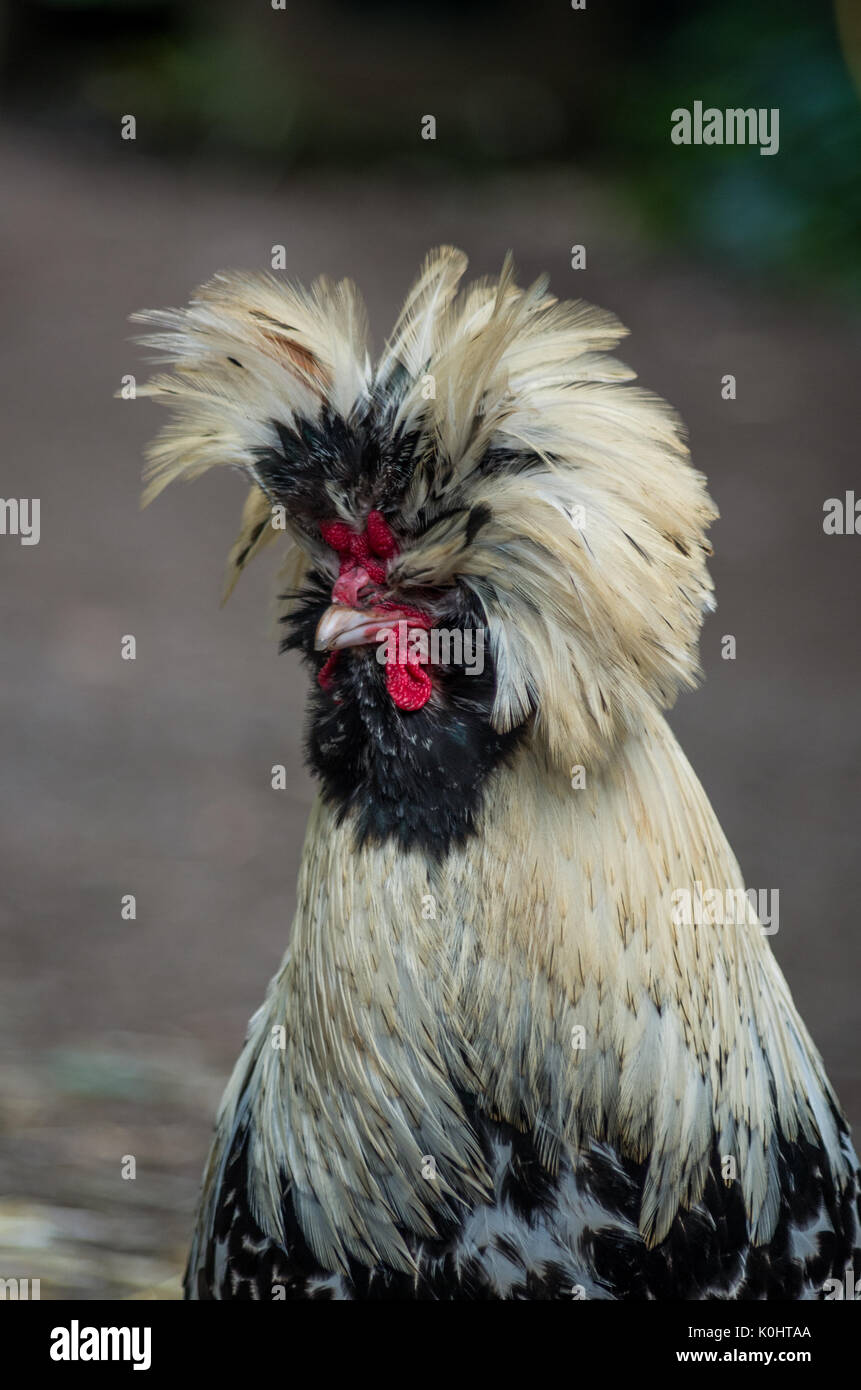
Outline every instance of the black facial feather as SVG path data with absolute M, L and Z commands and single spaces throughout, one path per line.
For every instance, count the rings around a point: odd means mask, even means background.
M 419 434 L 391 428 L 392 403 L 372 398 L 356 416 L 347 421 L 324 405 L 318 420 L 298 419 L 295 430 L 278 421 L 271 421 L 279 440 L 279 445 L 255 450 L 257 476 L 270 497 L 285 504 L 302 519 L 316 522 L 333 516 L 333 494 L 342 493 L 361 512 L 375 506 L 396 507 L 415 470 Z
M 489 723 L 496 686 L 490 653 L 485 649 L 482 674 L 468 674 L 463 666 L 432 667 L 434 694 L 422 709 L 406 713 L 394 705 L 385 685 L 385 668 L 377 659 L 374 645 L 340 652 L 331 690 L 313 689 L 306 733 L 306 756 L 329 801 L 338 808 L 341 817 L 355 811 L 357 842 L 380 843 L 393 835 L 404 849 L 420 847 L 439 857 L 473 832 L 489 775 L 516 748 L 523 728 L 499 735 Z M 325 658 L 314 650 L 314 632 L 329 601 L 330 580 L 317 573 L 308 582 L 285 621 L 289 630 L 281 649 L 300 649 L 317 677 Z M 465 594 L 460 595 L 450 617 L 438 619 L 438 627 L 479 629 L 484 617 Z

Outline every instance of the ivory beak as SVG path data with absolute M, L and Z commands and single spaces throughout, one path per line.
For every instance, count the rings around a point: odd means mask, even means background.
M 380 628 L 394 624 L 392 617 L 379 611 L 369 610 L 362 611 L 339 604 L 332 604 L 321 617 L 315 635 L 315 649 L 335 651 L 348 647 L 373 642 Z

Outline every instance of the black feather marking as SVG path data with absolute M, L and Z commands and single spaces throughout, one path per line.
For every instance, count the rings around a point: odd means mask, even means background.
M 236 568 L 241 568 L 244 564 L 249 554 L 265 529 L 267 522 L 264 520 L 256 525 L 250 534 L 248 543 L 236 558 L 235 563 Z
M 209 1299 L 327 1299 L 377 1301 L 570 1301 L 579 1285 L 589 1297 L 628 1301 L 824 1299 L 826 1279 L 843 1281 L 846 1267 L 859 1268 L 856 1173 L 842 1193 L 836 1188 L 823 1149 L 804 1141 L 778 1141 L 781 1206 L 775 1233 L 768 1245 L 752 1245 L 739 1183 L 724 1184 L 716 1145 L 701 1198 L 688 1210 L 680 1209 L 664 1242 L 649 1250 L 636 1228 L 648 1164 L 627 1159 L 606 1142 L 586 1141 L 574 1161 L 564 1157 L 553 1174 L 542 1165 L 532 1135 L 486 1117 L 472 1096 L 462 1096 L 464 1107 L 494 1180 L 494 1198 L 432 1241 L 400 1231 L 416 1260 L 419 1273 L 409 1275 L 351 1260 L 346 1275 L 323 1269 L 312 1254 L 297 1222 L 286 1179 L 282 1204 L 284 1244 L 266 1238 L 253 1217 L 248 1195 L 247 1134 L 238 1134 L 222 1180 L 212 1230 L 203 1234 L 201 1267 L 186 1271 L 186 1297 Z M 795 1237 L 817 1229 L 813 1256 L 796 1253 Z
M 479 473 L 485 476 L 514 475 L 546 467 L 544 460 L 536 453 L 526 450 L 516 450 L 497 447 L 491 447 L 483 456 L 478 466 Z M 549 456 L 552 463 L 553 457 Z
M 629 533 L 622 528 L 623 534 L 632 546 L 648 564 L 652 563 L 650 556 L 647 553 Z
M 359 518 L 375 507 L 389 514 L 398 504 L 416 469 L 419 434 L 392 429 L 389 407 L 373 397 L 348 421 L 324 405 L 317 419 L 299 418 L 294 429 L 279 421 L 271 421 L 279 445 L 255 450 L 256 470 L 267 493 L 277 498 L 300 522 L 313 523 L 333 517 L 333 495 L 340 495 Z
M 463 506 L 451 506 L 442 511 L 426 507 L 421 508 L 416 515 L 411 531 L 411 536 L 415 539 L 426 535 L 428 531 L 443 521 L 463 514 L 467 509 Z
M 482 503 L 472 507 L 467 520 L 466 533 L 466 544 L 471 545 L 481 529 L 493 520 L 493 512 L 489 505 Z

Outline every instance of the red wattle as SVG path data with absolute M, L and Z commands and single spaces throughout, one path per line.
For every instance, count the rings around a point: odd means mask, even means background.
M 430 676 L 417 660 L 409 660 L 401 665 L 392 660 L 386 663 L 386 686 L 393 703 L 401 710 L 412 712 L 422 708 L 427 702 L 432 692 L 432 684 Z
M 368 514 L 365 533 L 359 534 L 341 520 L 320 522 L 321 537 L 340 557 L 339 577 L 332 595 L 342 601 L 349 595 L 349 602 L 355 603 L 366 579 L 382 585 L 386 578 L 386 562 L 398 555 L 398 543 L 381 512 L 375 510 Z M 394 705 L 405 712 L 415 712 L 426 704 L 432 692 L 432 680 L 418 656 L 397 654 L 386 661 L 386 687 Z M 432 625 L 429 617 L 417 609 L 386 601 L 378 605 L 407 622 L 407 643 L 410 630 L 416 628 L 428 629 Z M 339 652 L 331 653 L 318 674 L 318 685 L 327 692 L 332 689 L 335 667 Z

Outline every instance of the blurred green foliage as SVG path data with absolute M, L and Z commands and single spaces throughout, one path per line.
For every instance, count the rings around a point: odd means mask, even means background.
M 475 177 L 521 168 L 568 167 L 613 184 L 617 199 L 658 243 L 686 254 L 713 256 L 751 276 L 777 276 L 801 288 L 824 285 L 842 297 L 861 302 L 861 108 L 830 0 L 675 0 L 659 5 L 620 0 L 573 13 L 567 0 L 457 0 L 407 8 L 390 0 L 320 0 L 275 11 L 267 0 L 10 0 L 2 53 L 6 110 L 31 122 L 63 126 L 64 136 L 115 148 L 121 114 L 137 115 L 139 147 L 154 155 L 274 168 L 344 168 L 446 177 L 459 172 Z M 717 107 L 779 108 L 780 153 L 764 158 L 755 147 L 672 145 L 670 112 L 698 101 Z M 424 143 L 418 134 L 422 114 L 438 117 L 438 139 Z M 861 0 L 840 0 L 844 14 L 861 4 Z
M 670 243 L 677 240 L 732 261 L 754 274 L 780 272 L 802 288 L 812 278 L 861 301 L 861 102 L 841 48 L 830 5 L 798 0 L 754 4 L 749 0 L 725 0 L 701 6 L 669 34 L 656 62 L 636 72 L 616 116 L 612 139 L 612 168 L 628 182 L 630 192 L 654 233 Z M 780 111 L 780 148 L 777 156 L 760 156 L 745 146 L 670 147 L 665 138 L 668 106 L 691 108 L 695 99 L 713 107 L 776 108 Z

